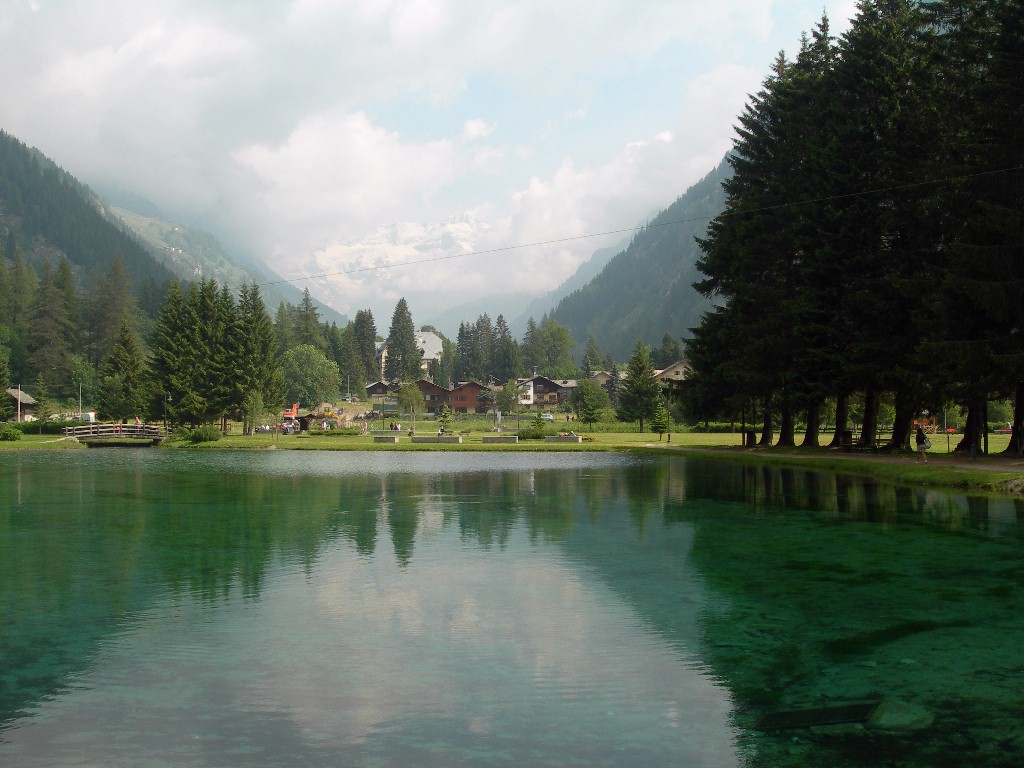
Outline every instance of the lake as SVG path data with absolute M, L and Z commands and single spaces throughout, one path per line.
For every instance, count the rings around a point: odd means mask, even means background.
M 841 475 L 692 458 L 570 453 L 226 452 L 109 449 L 69 452 L 10 452 L 0 457 L 0 766 L 29 766 L 745 766 L 1008 766 L 1024 764 L 1024 504 L 1019 500 L 898 487 Z

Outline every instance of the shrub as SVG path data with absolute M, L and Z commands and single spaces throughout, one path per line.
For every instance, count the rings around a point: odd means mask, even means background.
M 9 424 L 4 424 L 0 429 L 0 441 L 16 441 L 21 439 L 23 435 L 22 431 Z
M 221 433 L 215 425 L 202 425 L 191 431 L 189 435 L 189 440 L 195 444 L 218 441 L 221 437 Z
M 543 440 L 546 434 L 554 434 L 542 426 L 534 424 L 528 427 L 524 427 L 516 432 L 520 440 Z

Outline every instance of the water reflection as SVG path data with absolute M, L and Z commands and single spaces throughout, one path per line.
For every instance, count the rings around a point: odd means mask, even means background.
M 445 733 L 447 765 L 467 761 L 465 736 L 520 757 L 537 744 L 537 717 L 586 758 L 588 733 L 566 736 L 605 717 L 592 707 L 614 708 L 623 721 L 602 736 L 613 740 L 633 731 L 635 752 L 656 765 L 695 718 L 718 736 L 710 752 L 695 751 L 692 764 L 799 765 L 827 753 L 829 765 L 857 765 L 867 748 L 902 750 L 922 764 L 956 748 L 955 735 L 971 739 L 979 756 L 1024 747 L 1024 737 L 1011 721 L 1022 671 L 1016 642 L 1022 615 L 1019 500 L 953 495 L 798 469 L 687 460 L 571 456 L 502 458 L 468 455 L 463 466 L 430 456 L 203 455 L 134 452 L 145 455 L 16 456 L 0 470 L 0 728 L 44 707 L 81 701 L 80 682 L 109 676 L 179 701 L 161 682 L 160 662 L 171 659 L 194 674 L 196 648 L 232 650 L 208 661 L 216 676 L 195 675 L 189 696 L 223 703 L 218 716 L 253 749 L 266 750 L 250 723 L 255 711 L 289 745 L 296 764 L 329 764 L 340 751 L 369 761 L 402 755 L 424 765 L 418 746 Z M 885 698 L 918 701 L 938 718 L 925 748 L 912 737 L 857 733 L 761 734 L 753 726 L 760 715 L 781 709 Z M 624 711 L 619 696 L 635 690 L 646 699 Z M 747 731 L 739 754 L 730 720 Z M 289 763 L 280 753 L 261 752 L 270 762 Z M 31 754 L 19 729 L 20 758 Z M 609 762 L 599 749 L 587 763 Z

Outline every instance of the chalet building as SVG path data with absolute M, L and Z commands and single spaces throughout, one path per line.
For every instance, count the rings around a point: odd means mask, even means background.
M 692 369 L 688 362 L 684 361 L 679 361 L 664 369 L 655 371 L 655 377 L 661 384 L 664 394 L 671 399 L 675 393 L 672 391 L 678 389 L 689 376 Z
M 428 371 L 430 363 L 440 360 L 443 349 L 442 339 L 436 334 L 428 331 L 419 331 L 414 334 L 416 344 L 422 356 L 421 369 L 425 375 Z M 387 353 L 387 341 L 377 343 L 376 349 L 377 361 L 382 381 L 385 377 L 384 372 L 386 367 Z
M 450 406 L 453 411 L 460 413 L 485 413 L 492 406 L 486 397 L 481 401 L 481 394 L 485 392 L 492 393 L 494 389 L 475 381 L 461 382 L 450 391 Z
M 368 400 L 374 397 L 383 397 L 390 394 L 390 387 L 385 381 L 377 381 L 365 387 Z
M 528 379 L 517 380 L 517 386 L 520 392 L 519 404 L 525 407 L 544 409 L 556 407 L 567 400 L 577 385 L 576 380 L 555 380 L 542 376 L 535 376 Z
M 655 376 L 660 382 L 677 381 L 682 381 L 689 377 L 691 367 L 687 361 L 679 361 L 662 370 L 655 370 Z
M 593 377 L 603 389 L 608 390 L 610 389 L 610 382 L 612 378 L 612 373 L 605 371 L 598 371 L 593 374 Z M 618 370 L 618 378 L 620 383 L 627 377 L 627 371 L 623 370 Z
M 420 390 L 424 397 L 425 405 L 425 409 L 427 413 L 435 414 L 439 413 L 442 405 L 448 404 L 451 408 L 451 398 L 452 392 L 445 388 L 425 379 L 421 379 L 416 382 L 416 387 Z
M 13 421 L 30 421 L 34 419 L 34 415 L 37 403 L 36 400 L 25 392 L 16 388 L 9 388 L 5 391 L 8 398 L 8 403 L 11 409 Z

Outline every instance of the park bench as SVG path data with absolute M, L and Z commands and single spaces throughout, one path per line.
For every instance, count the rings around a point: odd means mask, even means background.
M 518 444 L 518 435 L 489 435 L 482 438 L 482 443 L 501 443 Z
M 415 435 L 411 438 L 413 443 L 458 444 L 462 443 L 462 435 Z

